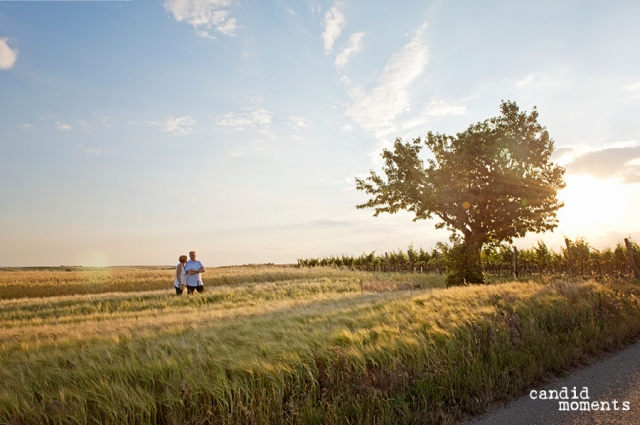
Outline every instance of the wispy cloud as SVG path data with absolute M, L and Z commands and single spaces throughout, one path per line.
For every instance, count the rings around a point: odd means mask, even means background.
M 237 27 L 236 19 L 231 17 L 227 9 L 231 4 L 232 0 L 165 0 L 164 6 L 166 10 L 170 11 L 177 22 L 185 22 L 193 27 L 197 34 L 203 37 L 214 38 L 209 32 L 212 27 L 218 32 L 228 36 L 233 35 Z
M 70 131 L 74 128 L 71 126 L 66 124 L 58 123 L 57 123 L 55 127 L 57 130 L 64 131 Z
M 524 77 L 516 82 L 516 85 L 520 87 L 526 87 L 530 86 L 533 82 L 535 77 L 534 74 L 529 74 Z
M 364 35 L 364 33 L 353 33 L 350 38 L 349 43 L 337 56 L 334 64 L 338 67 L 343 67 L 347 62 L 349 58 L 352 54 L 356 53 L 361 50 L 362 46 L 361 42 Z
M 295 116 L 291 116 L 290 119 L 289 125 L 295 128 L 305 128 L 310 126 L 311 125 L 310 121 L 304 118 Z
M 566 76 L 566 70 L 559 70 L 553 74 L 541 73 L 531 73 L 519 78 L 504 80 L 509 84 L 524 90 L 534 90 L 544 88 L 557 87 L 566 84 L 567 79 Z
M 406 120 L 402 122 L 401 127 L 404 129 L 411 129 L 425 124 L 429 122 L 429 118 L 440 118 L 452 115 L 462 115 L 466 113 L 466 106 L 451 102 L 442 100 L 430 102 L 418 116 Z
M 263 140 L 254 140 L 254 141 L 244 146 L 240 146 L 232 149 L 228 151 L 229 156 L 236 157 L 244 156 L 250 153 L 259 153 L 271 150 L 273 147 Z
M 569 174 L 588 175 L 601 179 L 618 179 L 625 183 L 640 183 L 640 143 L 633 141 L 625 141 L 606 144 L 602 147 L 578 146 L 557 148 L 552 158 L 558 163 L 564 166 Z
M 402 128 L 405 129 L 410 129 L 426 124 L 428 120 L 425 116 L 420 116 L 404 121 L 402 124 Z
M 215 121 L 216 126 L 232 128 L 236 130 L 244 130 L 247 128 L 254 128 L 258 126 L 263 126 L 271 123 L 271 116 L 269 112 L 263 108 L 251 107 L 243 107 L 240 112 L 229 112 L 217 117 Z
M 19 53 L 18 49 L 11 49 L 7 43 L 7 38 L 0 38 L 0 70 L 7 70 L 12 68 L 17 60 L 18 53 Z
M 188 116 L 177 117 L 169 116 L 166 120 L 161 122 L 155 121 L 146 121 L 146 124 L 160 127 L 162 131 L 168 133 L 173 136 L 177 136 L 191 134 L 194 132 L 193 126 L 196 122 L 192 117 L 187 115 Z
M 462 115 L 466 113 L 466 106 L 448 102 L 444 101 L 433 101 L 427 106 L 425 110 L 425 114 L 432 117 L 442 117 L 452 115 Z
M 383 137 L 396 129 L 396 117 L 410 109 L 410 97 L 409 88 L 416 78 L 424 72 L 428 58 L 427 48 L 422 39 L 422 34 L 425 28 L 424 24 L 415 34 L 409 43 L 399 52 L 392 55 L 379 78 L 376 86 L 366 94 L 360 87 L 350 90 L 350 95 L 355 98 L 354 102 L 348 107 L 345 115 L 350 117 L 362 127 L 375 133 L 376 137 Z
M 324 19 L 324 27 L 325 29 L 322 35 L 324 41 L 325 53 L 327 54 L 331 52 L 335 42 L 340 35 L 346 24 L 346 20 L 339 6 L 339 3 L 335 3 L 326 13 Z
M 93 147 L 89 146 L 79 145 L 78 149 L 82 152 L 85 153 L 85 157 L 87 158 L 91 156 L 100 156 L 103 152 L 103 148 L 97 147 Z
M 624 86 L 625 90 L 631 93 L 631 97 L 634 98 L 640 98 L 640 82 L 636 82 L 638 83 L 631 84 Z
M 345 220 L 323 219 L 319 219 L 303 223 L 295 224 L 295 226 L 300 227 L 317 227 L 321 228 L 332 227 L 351 227 L 356 225 L 357 223 L 351 220 Z

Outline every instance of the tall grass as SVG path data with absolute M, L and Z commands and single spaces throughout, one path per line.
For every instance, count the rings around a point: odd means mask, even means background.
M 558 371 L 576 365 L 591 354 L 619 346 L 640 332 L 640 290 L 630 285 L 607 286 L 594 282 L 516 283 L 443 289 L 441 277 L 412 274 L 378 275 L 333 270 L 333 276 L 211 287 L 203 294 L 177 298 L 167 290 L 138 293 L 111 293 L 0 301 L 0 423 L 32 424 L 41 423 L 209 423 L 213 424 L 348 423 L 453 423 L 464 415 L 480 413 L 491 402 L 513 395 Z
M 137 292 L 172 289 L 175 276 L 174 268 L 119 267 L 75 269 L 62 267 L 40 270 L 0 269 L 0 299 L 26 298 L 86 294 L 97 294 L 113 292 Z M 279 281 L 299 279 L 311 279 L 325 277 L 337 277 L 345 275 L 345 271 L 330 267 L 324 267 L 311 269 L 305 268 L 274 266 L 240 266 L 238 267 L 228 267 L 208 268 L 202 276 L 205 287 Z M 377 273 L 366 276 L 381 276 Z M 383 282 L 390 279 L 382 277 Z M 422 281 L 429 280 L 425 277 Z

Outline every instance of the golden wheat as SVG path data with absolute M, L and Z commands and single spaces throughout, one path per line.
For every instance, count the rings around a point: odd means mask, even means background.
M 635 286 L 606 286 L 595 282 L 515 283 L 442 289 L 442 277 L 413 274 L 376 274 L 327 269 L 305 276 L 289 269 L 266 268 L 263 274 L 231 270 L 234 286 L 208 285 L 206 293 L 176 298 L 168 288 L 142 292 L 115 292 L 0 300 L 0 422 L 23 424 L 48 423 L 345 423 L 448 423 L 466 414 L 478 413 L 491 402 L 519 392 L 548 375 L 549 371 L 569 367 L 591 353 L 619 345 L 640 332 L 640 299 Z

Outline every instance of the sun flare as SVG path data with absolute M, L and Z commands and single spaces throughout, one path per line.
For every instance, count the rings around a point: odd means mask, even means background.
M 623 216 L 624 196 L 624 185 L 616 180 L 602 180 L 587 176 L 566 176 L 567 185 L 559 194 L 559 198 L 564 201 L 565 205 L 558 213 L 558 218 L 563 227 L 571 229 L 581 229 L 593 227 L 618 227 Z

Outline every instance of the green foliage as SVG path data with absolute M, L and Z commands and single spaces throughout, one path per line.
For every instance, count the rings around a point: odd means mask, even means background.
M 564 187 L 564 169 L 550 161 L 555 146 L 546 129 L 537 122 L 538 114 L 534 106 L 532 113 L 520 112 L 515 102 L 501 102 L 501 115 L 472 125 L 465 131 L 454 136 L 429 132 L 423 142 L 419 137 L 411 143 L 403 143 L 401 139 L 396 139 L 392 151 L 385 149 L 382 154 L 385 164 L 383 168 L 386 180 L 373 171 L 365 180 L 356 178 L 356 188 L 374 196 L 356 208 L 375 208 L 374 216 L 384 212 L 392 214 L 402 210 L 412 212 L 417 220 L 435 218 L 440 220 L 435 228 L 445 228 L 462 235 L 465 248 L 457 250 L 468 257 L 468 261 L 456 263 L 470 269 L 458 272 L 465 276 L 476 276 L 480 266 L 481 250 L 484 243 L 511 242 L 513 238 L 524 236 L 528 232 L 542 232 L 557 228 L 556 212 L 564 204 L 557 199 L 557 192 Z M 425 163 L 419 156 L 424 144 L 434 156 Z
M 393 272 L 403 271 L 433 273 L 447 273 L 446 281 L 448 286 L 461 285 L 486 282 L 487 276 L 506 277 L 513 277 L 513 247 L 505 243 L 486 245 L 479 253 L 481 260 L 477 263 L 469 259 L 474 255 L 479 255 L 473 246 L 466 244 L 456 233 L 450 237 L 450 244 L 439 242 L 434 250 L 426 251 L 422 248 L 416 250 L 411 243 L 406 251 L 398 250 L 379 255 L 374 252 L 356 257 L 348 256 L 298 259 L 298 267 L 317 267 L 321 265 L 340 268 L 347 268 L 351 270 Z M 607 248 L 600 250 L 595 249 L 581 236 L 572 241 L 568 239 L 570 248 L 572 262 L 569 261 L 569 252 L 565 246 L 561 246 L 559 251 L 552 250 L 541 240 L 529 249 L 519 249 L 518 254 L 518 268 L 520 277 L 542 276 L 570 276 L 593 277 L 606 279 L 630 276 L 633 272 L 630 266 L 626 246 L 621 242 L 617 243 L 615 249 Z M 636 243 L 629 238 L 636 264 L 640 265 L 640 249 Z
M 451 246 L 439 242 L 436 246 L 442 254 L 442 263 L 449 272 L 445 279 L 447 287 L 465 285 L 485 282 L 481 267 L 474 261 L 476 253 L 477 247 L 470 244 L 464 244 L 456 234 L 450 237 Z
M 329 267 L 346 268 L 351 270 L 372 271 L 391 271 L 396 272 L 401 271 L 429 273 L 430 272 L 438 272 L 442 266 L 430 253 L 425 251 L 421 247 L 417 252 L 411 244 L 405 252 L 400 249 L 377 255 L 375 251 L 368 254 L 364 253 L 357 257 L 345 255 L 303 259 L 303 258 L 298 259 L 297 263 L 299 267 Z

